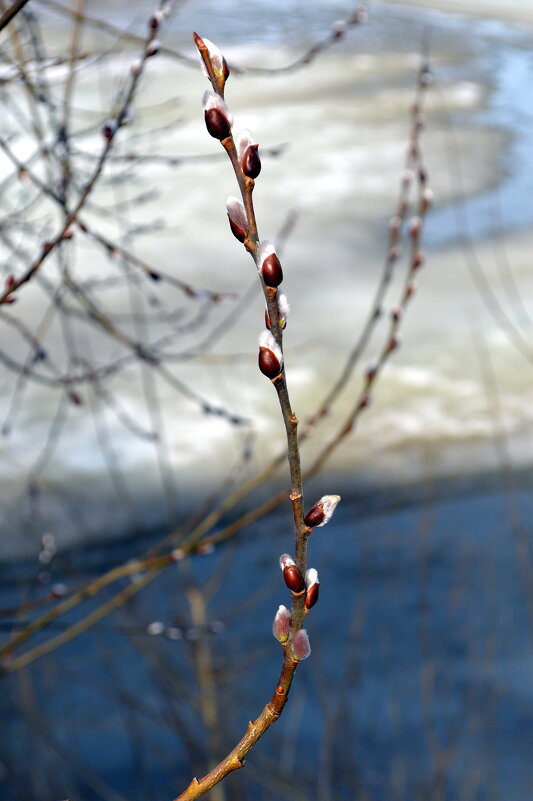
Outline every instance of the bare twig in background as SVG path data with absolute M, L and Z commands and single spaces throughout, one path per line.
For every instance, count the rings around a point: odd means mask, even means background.
M 21 11 L 28 1 L 29 0 L 17 0 L 3 12 L 0 17 L 0 31 L 7 26 L 15 16 Z

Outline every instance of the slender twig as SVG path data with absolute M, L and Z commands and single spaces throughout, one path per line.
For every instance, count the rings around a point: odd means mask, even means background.
M 7 26 L 12 19 L 21 11 L 28 1 L 29 0 L 16 0 L 12 5 L 8 7 L 0 17 L 0 31 Z
M 257 720 L 250 723 L 246 732 L 240 741 L 222 761 L 199 781 L 196 777 L 176 801 L 187 801 L 198 798 L 214 786 L 230 773 L 243 766 L 245 757 L 263 734 L 279 717 L 285 705 L 299 659 L 293 648 L 295 637 L 302 627 L 305 614 L 305 595 L 301 592 L 292 592 L 291 624 L 283 645 L 283 661 L 279 680 L 272 699 L 265 707 Z M 289 496 L 293 506 L 295 561 L 301 575 L 305 575 L 307 563 L 307 541 L 310 531 L 304 520 L 302 475 L 297 432 L 298 420 L 292 409 L 286 381 L 284 363 L 280 361 L 270 377 L 277 393 L 287 438 L 287 454 L 291 484 Z M 283 347 L 283 322 L 279 313 L 277 296 L 279 281 L 267 282 L 262 271 L 260 242 L 252 195 L 256 176 L 248 175 L 240 160 L 233 135 L 230 129 L 228 135 L 218 137 L 229 157 L 238 182 L 246 215 L 247 229 L 242 239 L 246 249 L 252 256 L 259 271 L 259 276 L 267 307 L 271 331 L 282 354 Z M 223 100 L 226 76 L 220 69 L 216 71 L 209 50 L 201 38 L 194 34 L 194 38 L 214 92 Z

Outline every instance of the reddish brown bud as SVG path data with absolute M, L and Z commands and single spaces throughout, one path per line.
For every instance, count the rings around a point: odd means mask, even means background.
M 238 227 L 238 226 L 232 219 L 228 213 L 228 218 L 231 230 L 233 234 L 240 242 L 244 242 L 248 232 Z
M 202 104 L 203 104 L 206 126 L 209 133 L 213 137 L 222 141 L 230 135 L 232 123 L 232 116 L 224 100 L 217 93 L 207 90 L 204 94 Z
M 117 129 L 117 125 L 115 120 L 108 120 L 102 127 L 101 131 L 104 138 L 108 141 L 112 139 L 115 134 Z
M 252 135 L 249 129 L 242 129 L 235 138 L 235 142 L 241 169 L 244 175 L 254 180 L 259 174 L 261 170 L 261 163 L 258 151 L 258 145 L 253 142 Z
M 229 196 L 226 202 L 227 213 L 231 230 L 234 235 L 240 242 L 244 242 L 248 234 L 248 226 L 246 212 L 242 203 L 237 197 Z
M 319 594 L 320 584 L 316 583 L 309 588 L 306 594 L 305 605 L 306 609 L 311 609 L 315 605 L 318 600 Z
M 283 274 L 281 264 L 276 254 L 272 252 L 263 262 L 261 269 L 262 276 L 267 286 L 272 287 L 277 287 L 283 281 Z
M 284 568 L 283 574 L 286 585 L 293 593 L 300 594 L 305 589 L 305 583 L 302 574 L 296 565 L 292 565 Z
M 266 240 L 261 242 L 259 248 L 257 256 L 257 266 L 267 286 L 275 288 L 283 281 L 283 274 L 281 264 L 275 252 L 274 244 Z
M 4 294 L 13 292 L 17 287 L 17 282 L 14 276 L 10 275 L 6 280 Z M 12 296 L 7 296 L 3 301 L 3 303 L 11 304 L 15 302 L 16 298 Z
M 323 526 L 329 521 L 340 499 L 340 495 L 325 495 L 315 504 L 310 509 L 304 519 L 305 525 L 311 528 Z
M 210 108 L 205 111 L 205 121 L 208 132 L 213 137 L 221 141 L 229 136 L 231 130 L 229 121 L 225 114 L 217 108 Z
M 317 504 L 310 509 L 305 517 L 304 521 L 306 525 L 310 528 L 316 527 L 322 523 L 324 519 L 324 511 L 321 504 Z
M 294 594 L 299 595 L 304 591 L 306 585 L 303 576 L 290 555 L 285 553 L 281 555 L 279 561 L 280 567 L 283 573 L 284 579 L 287 586 Z
M 242 158 L 241 167 L 244 174 L 248 177 L 254 179 L 260 174 L 261 168 L 261 161 L 258 152 L 258 144 L 251 144 L 246 149 Z
M 413 260 L 412 265 L 413 270 L 419 269 L 424 263 L 425 258 L 423 253 L 419 250 L 414 256 Z
M 268 378 L 272 379 L 279 375 L 281 368 L 279 360 L 273 352 L 268 348 L 260 347 L 259 352 L 258 363 L 260 371 Z
M 259 367 L 262 373 L 271 379 L 275 378 L 281 372 L 283 361 L 283 356 L 280 348 L 270 330 L 265 330 L 260 334 L 259 341 Z

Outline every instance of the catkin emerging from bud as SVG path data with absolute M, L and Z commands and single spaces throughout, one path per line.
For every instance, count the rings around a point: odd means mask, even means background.
M 286 642 L 288 638 L 290 625 L 290 614 L 288 610 L 284 605 L 280 605 L 276 613 L 273 623 L 273 634 L 280 643 Z
M 301 661 L 307 658 L 311 654 L 311 649 L 309 639 L 305 629 L 301 629 L 295 634 L 292 646 L 293 654 L 297 660 Z
M 304 521 L 307 526 L 311 528 L 324 526 L 330 519 L 340 499 L 340 495 L 326 495 L 321 498 L 308 512 L 305 517 Z
M 246 212 L 242 203 L 239 199 L 233 196 L 229 196 L 226 202 L 226 206 L 230 227 L 233 234 L 240 242 L 244 242 L 248 234 L 248 225 Z
M 306 589 L 305 608 L 310 609 L 315 605 L 318 600 L 320 584 L 317 570 L 314 568 L 310 568 L 306 573 Z
M 213 42 L 206 38 L 193 33 L 193 37 L 199 50 L 200 62 L 203 74 L 207 77 L 209 77 L 203 60 L 200 53 L 200 48 L 204 45 L 207 49 L 208 55 L 214 75 L 218 79 L 223 78 L 225 83 L 230 73 L 228 65 L 219 48 Z
M 278 290 L 276 297 L 278 310 L 278 316 L 279 324 L 283 330 L 285 328 L 287 323 L 287 319 L 290 312 L 290 306 L 288 302 L 287 298 L 285 294 L 282 290 Z

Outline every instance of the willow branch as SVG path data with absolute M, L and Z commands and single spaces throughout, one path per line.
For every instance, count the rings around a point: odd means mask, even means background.
M 230 773 L 243 767 L 246 756 L 272 724 L 276 722 L 285 707 L 295 670 L 299 662 L 290 659 L 286 656 L 283 663 L 278 683 L 271 700 L 265 707 L 257 719 L 249 722 L 246 732 L 237 744 L 220 763 L 203 778 L 194 778 L 186 790 L 177 797 L 174 801 L 193 801 L 201 796 L 223 779 Z

